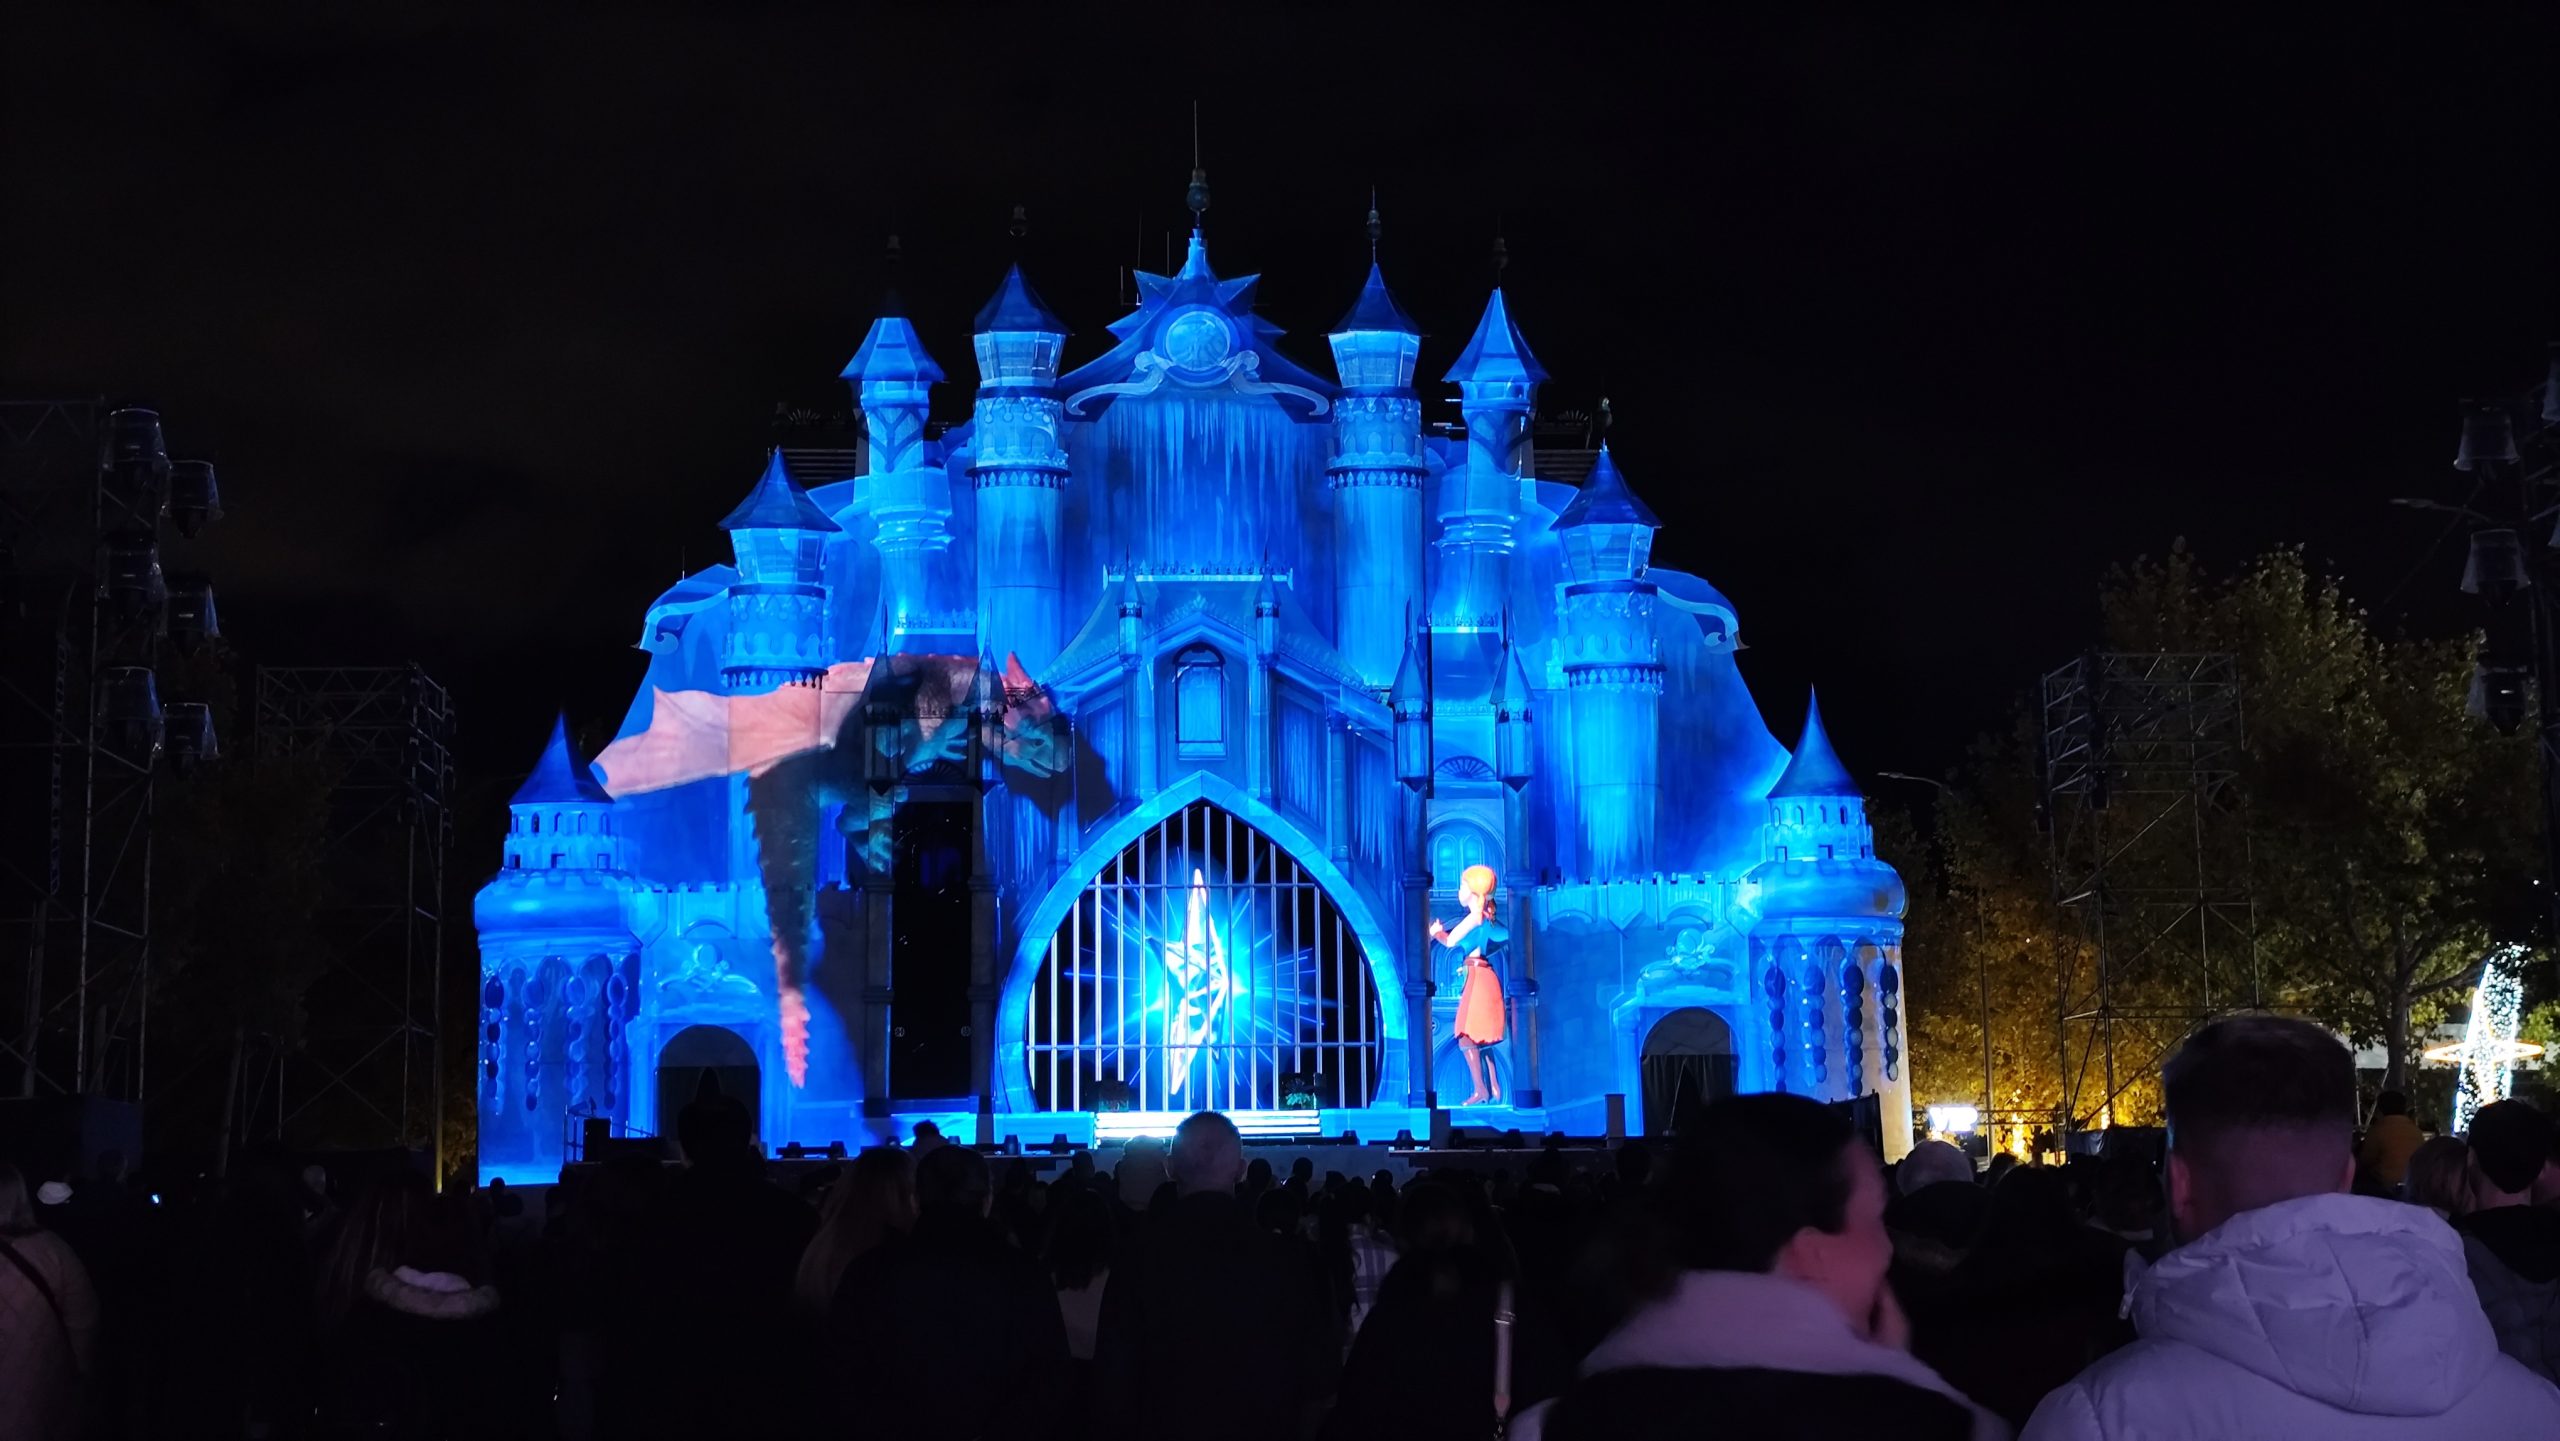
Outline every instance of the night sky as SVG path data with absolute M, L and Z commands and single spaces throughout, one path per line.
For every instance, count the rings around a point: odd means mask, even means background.
M 1666 521 L 1656 558 L 1717 582 L 1741 609 L 1748 675 L 1784 739 L 1813 680 L 1854 766 L 1935 772 L 2088 635 L 2102 567 L 2185 536 L 2216 564 L 2296 541 L 2387 614 L 2432 629 L 2460 623 L 2459 544 L 2388 498 L 2451 493 L 2457 398 L 2531 384 L 2560 325 L 2560 14 L 2547 7 L 2162 19 L 2105 30 L 2019 13 L 1664 26 L 1666 8 L 1188 10 L 847 6 L 193 5 L 13 4 L 0 22 L 0 386 L 157 404 L 175 453 L 217 460 L 230 512 L 207 556 L 235 646 L 265 662 L 422 662 L 460 690 L 466 765 L 494 784 L 529 765 L 552 707 L 609 726 L 641 674 L 640 611 L 681 569 L 726 557 L 716 522 L 756 476 L 777 402 L 832 401 L 903 238 L 901 289 L 946 371 L 968 377 L 967 321 L 1017 250 L 1089 357 L 1106 344 L 1125 263 L 1157 268 L 1178 225 L 1198 101 L 1216 267 L 1266 273 L 1261 302 L 1299 360 L 1329 375 L 1321 334 L 1357 290 L 1375 184 L 1388 278 L 1428 331 L 1423 370 L 1436 379 L 1475 323 L 1502 233 L 1514 316 L 1554 375 L 1551 408 L 1611 397 L 1624 470 Z M 952 383 L 936 413 L 965 417 L 970 386 Z

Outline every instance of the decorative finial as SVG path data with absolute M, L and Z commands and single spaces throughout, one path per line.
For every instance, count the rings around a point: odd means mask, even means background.
M 888 264 L 894 268 L 903 260 L 900 236 L 894 231 L 888 234 L 885 253 Z
M 1366 229 L 1370 245 L 1373 263 L 1377 260 L 1379 242 L 1382 229 L 1381 220 L 1377 204 L 1377 193 L 1374 183 L 1370 189 L 1370 201 L 1366 219 Z
M 1195 230 L 1200 227 L 1203 214 L 1210 204 L 1210 194 L 1205 170 L 1201 165 L 1199 136 L 1198 103 L 1195 99 L 1192 105 L 1193 164 L 1190 181 L 1186 194 L 1186 204 L 1193 214 Z
M 1607 396 L 1600 397 L 1598 408 L 1597 429 L 1604 442 L 1613 419 L 1611 403 Z
M 1501 234 L 1497 233 L 1493 245 L 1492 259 L 1494 275 L 1495 288 L 1501 287 L 1503 274 L 1508 264 L 1507 242 Z
M 1018 203 L 1013 205 L 1008 230 L 1011 237 L 1017 241 L 1023 239 L 1028 231 L 1026 207 Z

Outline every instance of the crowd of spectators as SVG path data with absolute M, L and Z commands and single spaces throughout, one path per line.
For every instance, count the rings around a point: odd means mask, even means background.
M 112 1160 L 89 1175 L 30 1178 L 0 1164 L 0 1437 L 603 1437 L 810 1436 L 1262 1441 L 1464 1438 L 1995 1438 L 2560 1436 L 2560 1140 L 2549 1117 L 2520 1101 L 2485 1107 L 2464 1137 L 2425 1139 L 2391 1094 L 2361 1128 L 2353 1063 L 2335 1039 L 2303 1023 L 2253 1015 L 2207 1026 L 2166 1067 L 2167 1152 L 1985 1169 L 1940 1141 L 1885 1167 L 1842 1110 L 1784 1094 L 1731 1097 L 1696 1111 L 1674 1142 L 1515 1151 L 1349 1176 L 1296 1157 L 1283 1174 L 1213 1111 L 1117 1159 L 995 1157 L 932 1134 L 784 1174 L 757 1156 L 744 1107 L 709 1095 L 682 1113 L 680 1166 L 635 1156 L 572 1168 L 551 1188 L 442 1191 L 402 1166 L 341 1176 L 262 1155 L 185 1195 L 144 1194 Z

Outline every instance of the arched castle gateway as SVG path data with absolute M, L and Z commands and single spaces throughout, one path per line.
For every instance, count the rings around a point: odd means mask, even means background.
M 1793 751 L 1772 738 L 1736 667 L 1738 611 L 1705 579 L 1650 564 L 1656 521 L 1607 450 L 1539 453 L 1532 435 L 1541 368 L 1498 289 L 1438 382 L 1416 385 L 1424 344 L 1375 265 L 1328 339 L 1332 379 L 1301 369 L 1253 309 L 1254 277 L 1220 278 L 1197 231 L 1176 274 L 1141 276 L 1142 301 L 1094 347 L 1077 346 L 1017 267 L 976 315 L 972 415 L 938 434 L 926 421 L 943 369 L 893 304 L 845 368 L 865 423 L 858 450 L 778 450 L 725 522 L 736 556 L 685 578 L 649 606 L 639 638 L 651 668 L 614 742 L 589 767 L 558 732 L 514 804 L 505 869 L 480 896 L 483 1172 L 544 1175 L 587 1119 L 652 1132 L 707 1075 L 750 1090 L 765 1140 L 861 1144 L 930 1115 L 950 1133 L 1088 1140 L 1212 1104 L 1267 1132 L 1420 1133 L 1453 1075 L 1454 958 L 1423 941 L 1469 864 L 1501 874 L 1510 1038 L 1489 1053 L 1509 1104 L 1462 1120 L 1597 1135 L 1616 1095 L 1632 1129 L 1660 1128 L 1678 1098 L 1734 1088 L 1882 1098 L 1889 1151 L 1909 1145 L 1897 875 L 1875 858 L 1858 791 L 1809 706 Z M 1424 391 L 1454 385 L 1464 423 L 1425 425 Z

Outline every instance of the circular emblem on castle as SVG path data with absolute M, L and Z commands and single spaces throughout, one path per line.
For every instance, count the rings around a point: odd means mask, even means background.
M 1226 359 L 1233 345 L 1232 330 L 1225 317 L 1206 307 L 1190 307 L 1173 317 L 1162 331 L 1161 348 L 1168 362 L 1179 371 L 1203 373 L 1217 369 Z

